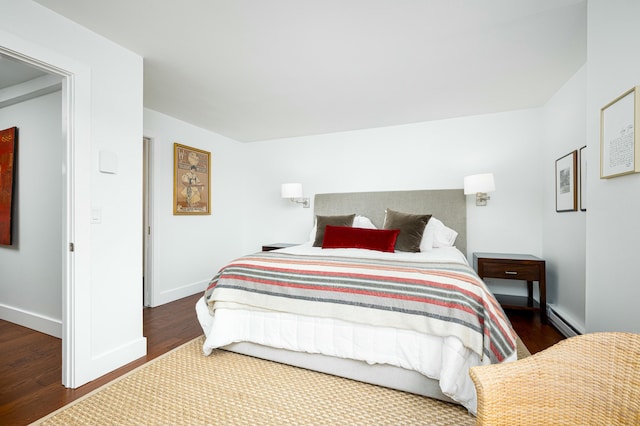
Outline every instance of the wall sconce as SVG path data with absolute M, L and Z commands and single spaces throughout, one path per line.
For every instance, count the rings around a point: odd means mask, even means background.
M 303 197 L 303 191 L 301 183 L 286 183 L 281 185 L 281 198 L 289 198 L 292 202 L 300 204 L 305 208 L 310 208 L 310 201 L 308 197 Z
M 486 206 L 487 202 L 490 198 L 486 193 L 495 191 L 495 182 L 493 173 L 487 173 L 483 174 L 477 174 L 464 177 L 464 195 L 476 194 L 476 206 Z

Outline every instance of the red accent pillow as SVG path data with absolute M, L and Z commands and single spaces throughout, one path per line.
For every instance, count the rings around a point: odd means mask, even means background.
M 374 250 L 386 252 L 394 252 L 395 242 L 401 230 L 383 230 L 326 225 L 322 248 L 356 248 Z

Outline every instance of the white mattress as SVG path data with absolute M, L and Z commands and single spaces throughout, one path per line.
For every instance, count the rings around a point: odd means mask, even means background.
M 196 307 L 198 318 L 206 336 L 203 352 L 208 355 L 212 350 L 237 342 L 247 342 L 299 352 L 316 353 L 334 357 L 354 359 L 373 364 L 387 364 L 416 371 L 430 378 L 438 380 L 443 394 L 458 402 L 472 412 L 476 411 L 476 398 L 475 389 L 468 373 L 469 367 L 490 362 L 463 346 L 457 338 L 426 335 L 414 331 L 393 328 L 375 327 L 364 324 L 326 318 L 317 318 L 281 312 L 253 310 L 240 307 L 236 309 L 217 309 L 214 317 L 210 315 L 204 299 L 200 299 Z M 301 254 L 308 253 L 353 256 L 386 257 L 390 254 L 357 249 L 346 249 L 324 250 L 307 244 L 281 250 Z M 427 257 L 432 261 L 456 261 L 466 263 L 466 259 L 456 248 L 436 249 L 423 253 L 402 253 L 403 258 L 412 261 Z M 515 355 L 508 361 L 516 359 Z

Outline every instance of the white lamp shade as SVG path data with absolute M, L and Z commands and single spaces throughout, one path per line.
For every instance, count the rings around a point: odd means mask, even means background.
M 281 198 L 302 198 L 303 194 L 302 183 L 286 183 L 281 185 Z
M 484 193 L 495 191 L 495 184 L 494 177 L 493 173 L 487 173 L 481 174 L 472 175 L 464 177 L 464 193 L 465 195 L 469 194 Z

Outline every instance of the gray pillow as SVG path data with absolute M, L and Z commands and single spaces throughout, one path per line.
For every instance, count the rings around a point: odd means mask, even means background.
M 313 246 L 316 247 L 322 247 L 324 237 L 325 229 L 327 225 L 339 226 L 345 226 L 352 227 L 354 219 L 356 215 L 351 213 L 351 215 L 335 216 L 316 216 L 316 234 Z
M 386 209 L 385 221 L 383 227 L 385 229 L 399 229 L 400 233 L 396 239 L 395 250 L 409 252 L 420 252 L 420 245 L 426 226 L 432 215 L 427 214 L 411 214 L 399 212 L 390 209 Z

